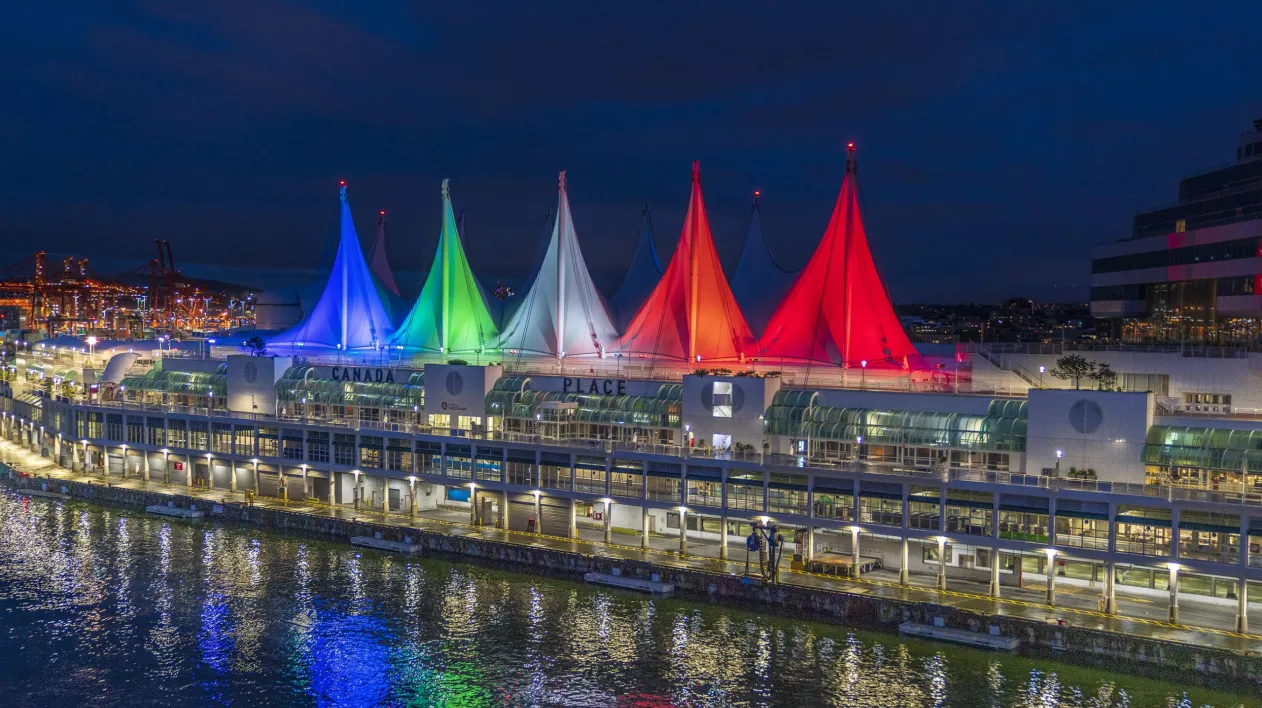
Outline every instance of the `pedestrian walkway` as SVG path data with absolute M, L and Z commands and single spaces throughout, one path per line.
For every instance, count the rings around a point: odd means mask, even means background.
M 1183 625 L 1165 622 L 1166 606 L 1141 597 L 1117 593 L 1120 616 L 1111 616 L 1095 609 L 1099 590 L 1060 585 L 1057 606 L 1046 605 L 1043 584 L 1033 588 L 1003 587 L 1001 599 L 990 598 L 985 584 L 951 577 L 947 591 L 934 589 L 935 576 L 911 574 L 909 586 L 900 585 L 897 572 L 880 570 L 855 579 L 790 570 L 786 560 L 781 569 L 780 583 L 918 602 L 930 602 L 969 611 L 1010 616 L 1042 622 L 1053 622 L 1237 651 L 1262 652 L 1262 635 L 1233 633 L 1234 611 L 1211 605 L 1188 602 L 1183 603 Z M 680 556 L 678 536 L 650 536 L 648 548 L 641 548 L 638 536 L 613 535 L 613 543 L 604 543 L 603 530 L 579 526 L 575 538 L 471 524 L 469 512 L 447 509 L 429 510 L 414 516 L 308 501 L 289 501 L 268 497 L 247 498 L 247 493 L 167 484 L 135 478 L 104 477 L 73 472 L 6 440 L 0 440 L 0 459 L 22 472 L 37 476 L 204 499 L 211 502 L 243 504 L 331 518 L 366 521 L 453 535 L 474 536 L 493 540 L 582 553 L 600 557 L 627 559 L 708 572 L 741 576 L 745 571 L 744 546 L 729 546 L 730 561 L 719 560 L 718 543 L 689 537 L 687 555 Z

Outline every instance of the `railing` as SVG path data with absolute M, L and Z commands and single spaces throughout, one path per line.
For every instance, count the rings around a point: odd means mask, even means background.
M 1250 351 L 1260 351 L 1262 347 L 1224 346 L 1166 345 L 1103 343 L 1084 341 L 1069 341 L 1062 343 L 1038 343 L 998 342 L 994 343 L 962 342 L 957 344 L 958 351 L 976 354 L 994 363 L 991 357 L 1000 354 L 1014 354 L 1058 356 L 1071 352 L 1176 353 L 1188 358 L 1248 358 Z

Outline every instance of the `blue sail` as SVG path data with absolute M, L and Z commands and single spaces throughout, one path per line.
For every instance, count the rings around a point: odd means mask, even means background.
M 340 236 L 337 252 L 328 282 L 319 300 L 311 311 L 299 324 L 269 340 L 268 349 L 293 353 L 309 350 L 315 353 L 332 350 L 368 352 L 384 345 L 394 331 L 387 311 L 379 297 L 376 284 L 364 256 L 353 222 L 343 182 L 340 188 Z
M 656 286 L 664 271 L 656 247 L 648 206 L 646 202 L 643 209 L 640 229 L 632 261 L 621 286 L 610 302 L 618 320 L 619 329 L 625 329 L 626 324 L 631 320 Z
M 773 313 L 792 285 L 797 271 L 785 271 L 775 260 L 761 226 L 759 200 L 759 193 L 755 192 L 750 219 L 741 254 L 731 281 L 732 291 L 748 323 L 757 335 L 761 335 Z

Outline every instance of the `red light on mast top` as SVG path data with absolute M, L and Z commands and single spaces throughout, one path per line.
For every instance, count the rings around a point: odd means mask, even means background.
M 847 145 L 847 149 L 849 150 L 853 150 L 855 146 L 853 142 L 849 142 Z
M 381 216 L 384 216 L 386 212 L 383 210 L 381 210 L 380 213 Z
M 343 187 L 346 186 L 346 181 L 344 180 L 340 180 L 338 185 Z

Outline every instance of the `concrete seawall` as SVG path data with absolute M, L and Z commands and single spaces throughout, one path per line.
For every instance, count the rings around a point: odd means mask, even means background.
M 407 536 L 427 553 L 580 580 L 586 572 L 610 573 L 617 568 L 622 576 L 672 583 L 680 597 L 783 615 L 894 632 L 902 622 L 933 624 L 939 619 L 946 627 L 985 632 L 996 625 L 1002 635 L 1021 638 L 1023 651 L 1058 652 L 1067 660 L 1088 663 L 1107 657 L 1123 669 L 1127 664 L 1137 665 L 1140 673 L 1157 673 L 1207 685 L 1246 682 L 1262 688 L 1262 646 L 1246 654 L 1083 627 L 1057 625 L 1001 615 L 967 611 L 935 604 L 793 585 L 746 584 L 737 576 L 635 560 L 619 559 L 491 539 L 306 514 L 290 511 L 233 504 L 209 505 L 206 499 L 93 484 L 6 475 L 0 482 L 14 489 L 38 490 L 46 483 L 48 492 L 63 492 L 75 499 L 130 508 L 142 512 L 149 505 L 196 506 L 213 518 L 238 522 L 271 531 L 289 532 L 348 542 L 351 536 L 375 536 L 402 543 Z

